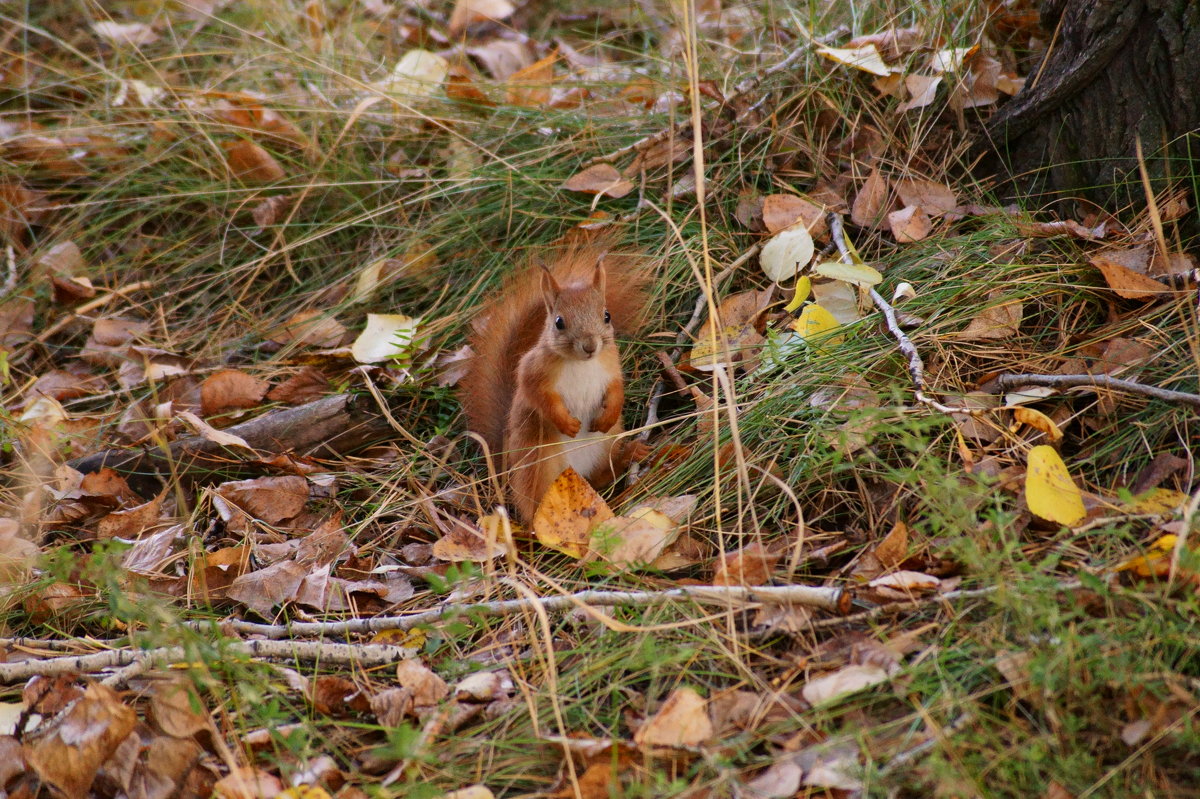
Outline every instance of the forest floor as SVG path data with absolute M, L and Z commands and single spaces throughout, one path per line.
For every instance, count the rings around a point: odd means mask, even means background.
M 638 3 L 383 2 L 379 0 L 48 0 L 0 10 L 0 721 L 0 797 L 667 797 L 1197 797 L 1200 783 L 1200 559 L 1197 554 L 1200 331 L 1187 228 L 1196 229 L 1194 186 L 1179 185 L 1128 208 L 996 200 L 991 182 L 974 176 L 984 120 L 1028 79 L 1047 43 L 1028 4 Z M 624 425 L 653 451 L 618 487 L 558 504 L 547 524 L 524 531 L 496 509 L 502 497 L 455 398 L 469 325 L 506 276 L 562 241 L 593 237 L 640 258 L 653 276 L 650 326 L 621 346 L 628 381 Z

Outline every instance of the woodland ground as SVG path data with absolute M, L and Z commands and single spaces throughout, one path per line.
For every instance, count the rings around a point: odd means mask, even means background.
M 1200 669 L 1195 554 L 1197 407 L 1120 390 L 1064 388 L 1014 410 L 992 381 L 1000 373 L 1107 374 L 1194 395 L 1200 367 L 1195 285 L 1186 283 L 1195 187 L 1186 181 L 1136 208 L 1004 208 L 972 174 L 981 122 L 1035 65 L 1040 40 L 1024 3 L 757 3 L 684 9 L 659 1 L 597 5 L 299 0 L 26 2 L 0 7 L 0 234 L 8 248 L 0 304 L 2 656 L 0 794 L 18 796 L 276 796 L 433 796 L 475 785 L 502 796 L 1200 797 Z M 635 486 L 605 496 L 617 512 L 650 497 L 696 496 L 693 510 L 666 523 L 679 538 L 653 568 L 579 562 L 524 535 L 498 558 L 461 536 L 496 499 L 477 445 L 465 435 L 451 383 L 468 323 L 508 272 L 583 224 L 606 227 L 617 246 L 650 255 L 654 318 L 645 337 L 624 343 L 628 429 L 646 428 L 656 455 Z M 74 473 L 65 462 L 120 445 L 163 451 L 171 441 L 344 392 L 371 408 L 386 400 L 397 430 L 373 448 L 311 459 L 224 441 L 226 462 L 197 477 L 172 458 L 161 474 Z M 772 288 L 756 249 L 812 206 L 838 213 L 925 363 L 925 391 L 944 405 L 978 404 L 983 414 L 956 418 L 916 399 L 905 356 L 869 298 L 844 281 L 816 279 L 817 300 L 846 324 L 827 330 L 813 310 L 792 330 L 792 279 Z M 731 593 L 598 608 L 483 610 L 361 634 L 280 626 L 602 590 L 666 591 L 716 583 L 847 589 L 848 614 Z M 723 308 L 729 379 L 720 391 L 683 330 L 706 291 Z M 398 357 L 363 367 L 349 350 L 371 314 L 405 314 Z M 881 77 L 821 55 L 817 48 L 886 32 Z M 1044 480 L 1046 446 L 1060 454 L 1070 478 Z M 839 260 L 816 215 L 817 263 Z M 671 357 L 692 394 L 665 380 L 659 355 Z M 51 678 L 46 662 L 69 655 L 93 655 Z M 698 184 L 693 140 L 704 140 Z

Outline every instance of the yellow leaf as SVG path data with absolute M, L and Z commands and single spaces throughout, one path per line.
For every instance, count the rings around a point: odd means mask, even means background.
M 1144 554 L 1128 558 L 1116 567 L 1116 571 L 1132 570 L 1137 576 L 1145 577 L 1156 576 L 1166 576 L 1169 572 L 1171 556 L 1176 546 L 1178 540 L 1176 535 L 1169 534 L 1162 536 L 1151 545 Z
M 805 307 L 800 316 L 790 327 L 806 340 L 816 337 L 821 337 L 841 326 L 832 314 L 820 305 L 814 303 Z M 835 345 L 841 342 L 843 336 L 829 336 L 822 343 Z
M 861 47 L 851 49 L 843 48 L 819 47 L 817 53 L 833 61 L 879 76 L 885 76 L 902 70 L 886 65 L 874 44 L 869 44 Z
M 839 280 L 862 287 L 872 287 L 882 282 L 883 276 L 875 269 L 865 264 L 846 264 L 834 261 L 820 263 L 814 268 L 814 272 L 828 278 Z
M 1131 513 L 1144 514 L 1169 515 L 1181 508 L 1190 498 L 1187 494 L 1174 490 L 1162 488 L 1155 488 L 1138 495 L 1124 505 L 1123 509 Z
M 1013 409 L 1014 419 L 1019 423 L 1027 425 L 1045 434 L 1051 443 L 1058 443 L 1063 437 L 1063 433 L 1056 423 L 1047 415 L 1036 409 L 1019 406 Z
M 794 313 L 807 300 L 812 290 L 812 285 L 811 278 L 805 275 L 797 281 L 793 298 L 784 309 L 788 313 Z
M 532 526 L 537 538 L 543 545 L 581 559 L 588 552 L 592 530 L 602 523 L 614 518 L 612 511 L 589 483 L 572 468 L 568 467 L 550 486 L 535 513 Z
M 1031 512 L 1040 518 L 1063 525 L 1072 526 L 1080 523 L 1086 515 L 1080 491 L 1074 483 L 1066 466 L 1059 455 L 1050 445 L 1040 445 L 1031 449 L 1028 458 L 1025 485 L 1026 501 Z

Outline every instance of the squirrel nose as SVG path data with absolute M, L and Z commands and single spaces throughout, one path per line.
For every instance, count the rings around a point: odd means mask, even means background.
M 590 338 L 581 342 L 580 345 L 583 351 L 589 356 L 593 355 L 596 351 L 598 347 L 598 340 L 594 338 Z

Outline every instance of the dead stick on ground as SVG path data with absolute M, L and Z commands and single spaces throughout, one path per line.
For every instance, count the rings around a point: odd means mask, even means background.
M 1030 385 L 1056 388 L 1099 387 L 1157 398 L 1169 402 L 1185 404 L 1200 408 L 1200 395 L 1147 385 L 1105 374 L 1042 375 L 1038 374 L 1004 374 L 996 378 L 997 388 L 1002 391 L 1014 389 L 1024 385 Z
M 222 655 L 324 662 L 339 665 L 378 666 L 396 662 L 411 655 L 411 650 L 397 646 L 377 644 L 356 644 L 304 641 L 253 640 L 249 641 L 228 641 L 222 648 Z M 125 667 L 117 674 L 127 677 L 139 673 L 144 669 L 131 667 L 144 661 L 163 663 L 183 661 L 189 656 L 183 647 L 165 647 L 151 650 L 129 649 L 115 649 L 87 655 L 0 663 L 0 684 L 8 684 L 38 675 L 46 676 L 79 672 L 92 673 L 114 667 Z
M 942 413 L 976 415 L 981 413 L 983 409 L 952 406 L 948 406 L 938 401 L 926 393 L 923 361 L 913 342 L 901 329 L 894 308 L 872 287 L 868 292 L 876 307 L 883 313 L 888 330 L 897 342 L 898 348 L 907 358 L 908 369 L 916 400 Z M 842 216 L 832 212 L 829 216 L 831 235 L 837 247 L 843 263 L 852 264 L 853 258 L 846 243 Z
M 588 591 L 539 598 L 536 603 L 548 611 L 570 609 L 582 606 L 607 607 L 631 607 L 655 605 L 684 600 L 725 604 L 736 601 L 766 604 L 796 604 L 837 612 L 848 609 L 850 594 L 836 587 L 798 585 L 753 587 L 737 586 L 690 586 L 658 592 Z M 504 616 L 530 609 L 535 603 L 527 598 L 473 604 L 447 604 L 437 609 L 406 616 L 378 617 L 343 621 L 294 623 L 290 625 L 273 625 L 239 621 L 221 622 L 220 627 L 237 633 L 259 635 L 269 638 L 335 636 L 391 630 L 406 630 L 435 623 L 459 614 L 475 614 L 489 616 Z M 191 623 L 194 630 L 213 626 Z

